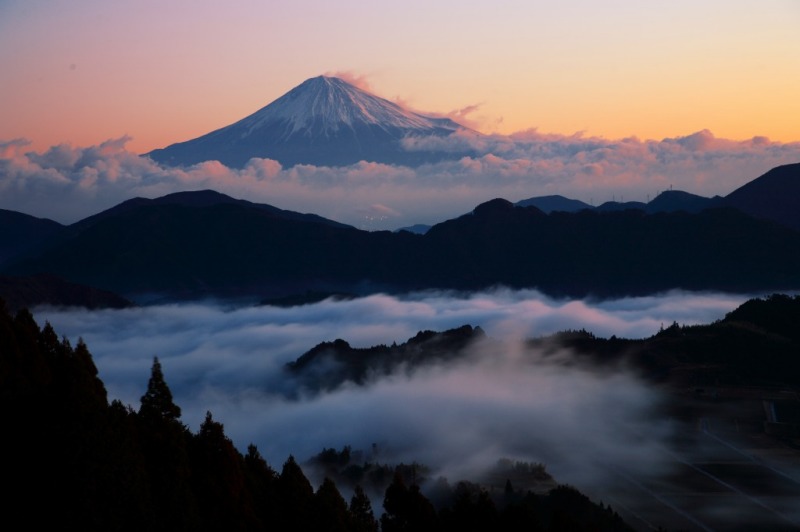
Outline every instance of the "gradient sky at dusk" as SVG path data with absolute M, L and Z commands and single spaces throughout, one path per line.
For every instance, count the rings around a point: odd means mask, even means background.
M 86 146 L 129 135 L 128 149 L 138 153 L 195 137 L 238 120 L 265 105 L 308 78 L 325 73 L 345 73 L 368 84 L 374 93 L 424 112 L 449 113 L 481 131 L 507 134 L 531 128 L 567 136 L 576 132 L 608 138 L 664 139 L 708 129 L 717 137 L 742 140 L 761 135 L 780 142 L 800 141 L 800 3 L 792 0 L 659 2 L 570 0 L 559 2 L 497 0 L 372 2 L 357 0 L 184 1 L 4 0 L 0 4 L 0 140 L 26 138 L 37 151 L 62 143 Z

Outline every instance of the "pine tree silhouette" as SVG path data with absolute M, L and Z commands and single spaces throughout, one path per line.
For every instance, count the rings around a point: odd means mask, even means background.
M 139 413 L 142 417 L 160 419 L 170 421 L 178 421 L 181 415 L 181 409 L 174 403 L 172 394 L 164 378 L 158 357 L 154 357 L 154 361 L 151 369 L 151 373 L 146 392 L 141 398 L 141 404 Z
M 354 521 L 354 530 L 361 532 L 378 532 L 379 524 L 375 517 L 370 500 L 360 485 L 356 485 L 350 502 L 349 509 Z

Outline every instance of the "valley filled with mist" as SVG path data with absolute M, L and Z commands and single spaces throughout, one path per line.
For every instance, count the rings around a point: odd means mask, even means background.
M 695 462 L 762 464 L 748 438 L 757 433 L 761 396 L 713 402 L 712 393 L 724 393 L 734 382 L 718 382 L 717 391 L 686 378 L 651 378 L 633 360 L 607 348 L 577 349 L 557 336 L 569 331 L 587 334 L 596 342 L 645 340 L 720 321 L 746 301 L 766 295 L 676 292 L 611 300 L 555 299 L 531 290 L 498 290 L 475 293 L 422 292 L 401 297 L 377 294 L 361 298 L 329 299 L 298 306 L 235 305 L 212 301 L 100 310 L 37 307 L 33 313 L 40 326 L 49 323 L 73 343 L 82 338 L 89 346 L 109 396 L 137 409 L 154 357 L 158 357 L 185 424 L 195 431 L 210 411 L 240 451 L 254 443 L 269 464 L 277 466 L 293 455 L 316 486 L 331 474 L 312 465 L 323 449 L 353 452 L 353 464 L 419 464 L 422 492 L 435 496 L 436 480 L 480 482 L 490 476 L 501 460 L 544 466 L 546 481 L 526 486 L 544 492 L 559 484 L 571 485 L 613 508 L 638 530 L 660 525 L 669 530 L 727 529 L 715 514 L 735 509 L 744 513 L 739 523 L 767 522 L 777 530 L 798 524 L 790 503 L 798 492 L 797 452 L 771 456 L 767 471 L 777 480 L 770 500 L 720 474 L 694 471 Z M 439 345 L 439 354 L 425 361 L 399 363 L 386 370 L 369 372 L 360 382 L 346 381 L 318 390 L 287 368 L 316 346 L 343 340 L 351 349 L 403 345 L 421 331 L 440 332 L 467 326 L 467 342 Z M 318 360 L 318 374 L 333 374 L 335 361 Z M 347 499 L 353 487 L 340 477 L 336 484 Z M 372 492 L 373 508 L 381 508 L 383 491 Z M 741 425 L 739 434 L 727 439 L 734 419 Z M 750 446 L 732 460 L 737 445 Z M 796 409 L 796 400 L 782 403 Z M 710 485 L 697 487 L 698 478 Z

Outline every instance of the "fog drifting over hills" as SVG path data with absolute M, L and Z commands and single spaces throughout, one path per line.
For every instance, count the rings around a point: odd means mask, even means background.
M 753 296 L 672 292 L 656 296 L 604 301 L 553 300 L 533 291 L 497 290 L 469 295 L 430 293 L 399 297 L 376 295 L 354 300 L 330 300 L 298 307 L 232 307 L 211 303 L 174 304 L 119 310 L 32 309 L 40 326 L 47 321 L 74 344 L 80 336 L 86 341 L 110 396 L 138 409 L 154 357 L 158 357 L 185 424 L 195 432 L 209 410 L 240 450 L 254 442 L 272 467 L 279 468 L 291 453 L 302 461 L 326 447 L 368 449 L 375 442 L 386 452 L 385 461 L 421 461 L 455 481 L 503 457 L 544 463 L 557 480 L 587 487 L 603 473 L 595 467 L 661 468 L 654 445 L 670 431 L 670 426 L 649 416 L 661 399 L 657 393 L 624 369 L 603 375 L 576 367 L 568 369 L 542 362 L 536 353 L 523 352 L 520 340 L 568 329 L 585 329 L 603 337 L 647 338 L 674 321 L 684 325 L 711 323 Z M 476 344 L 470 357 L 458 364 L 431 367 L 411 374 L 397 374 L 362 388 L 348 386 L 326 394 L 291 401 L 281 393 L 289 383 L 281 368 L 320 342 L 343 338 L 355 347 L 404 342 L 421 330 L 444 330 L 466 324 L 482 327 L 490 338 L 507 340 L 501 352 L 488 353 Z

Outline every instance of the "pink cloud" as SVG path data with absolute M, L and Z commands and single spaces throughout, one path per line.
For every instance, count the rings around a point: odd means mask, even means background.
M 444 113 L 429 113 L 414 111 L 426 116 L 448 118 L 463 126 L 476 130 L 481 129 L 486 121 L 485 117 L 474 117 L 475 113 L 482 107 L 483 103 L 476 103 Z
M 0 141 L 0 159 L 12 159 L 19 156 L 22 156 L 25 148 L 31 144 L 29 140 L 20 138 L 18 139 L 14 139 L 7 141 Z
M 390 207 L 380 204 L 373 204 L 368 207 L 357 209 L 358 213 L 366 217 L 375 218 L 398 217 L 399 213 Z
M 256 179 L 263 180 L 267 180 L 272 179 L 279 175 L 282 169 L 281 165 L 277 160 L 254 158 L 249 161 L 245 168 L 246 173 Z
M 349 70 L 344 71 L 329 71 L 323 74 L 325 77 L 337 77 L 354 86 L 365 91 L 372 93 L 374 92 L 372 88 L 367 75 L 363 74 L 359 74 Z
M 399 96 L 390 99 L 405 110 L 425 116 L 439 118 L 448 118 L 470 129 L 495 129 L 503 120 L 502 118 L 474 117 L 475 113 L 479 111 L 483 103 L 472 104 L 444 113 L 422 111 L 414 108 L 410 102 Z M 324 76 L 337 77 L 361 89 L 374 94 L 372 86 L 368 75 L 357 73 L 351 70 L 329 71 L 324 73 Z
M 310 212 L 359 227 L 366 212 L 375 214 L 371 229 L 390 229 L 420 223 L 436 223 L 471 211 L 476 205 L 499 196 L 514 202 L 536 196 L 558 194 L 597 205 L 614 197 L 645 202 L 669 187 L 704 196 L 725 195 L 778 165 L 800 161 L 800 143 L 779 143 L 760 137 L 742 141 L 719 138 L 707 131 L 665 140 L 616 139 L 546 134 L 530 130 L 510 136 L 458 133 L 450 136 L 405 139 L 406 149 L 463 153 L 466 149 L 474 155 L 413 168 L 367 162 L 339 168 L 304 165 L 284 169 L 276 160 L 254 158 L 240 171 L 211 160 L 188 168 L 163 167 L 126 149 L 127 136 L 90 147 L 54 146 L 43 152 L 26 151 L 27 141 L 17 139 L 0 143 L 0 207 L 70 223 L 134 197 L 157 197 L 174 191 L 208 188 L 236 197 L 302 212 Z

